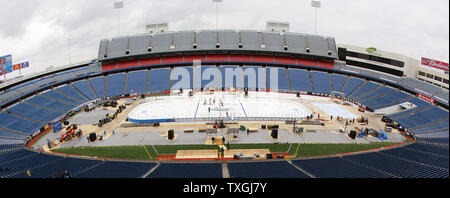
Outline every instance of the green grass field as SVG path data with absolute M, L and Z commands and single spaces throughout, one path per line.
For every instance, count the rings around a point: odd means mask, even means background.
M 159 155 L 175 155 L 178 150 L 208 150 L 215 149 L 219 150 L 219 147 L 215 145 L 147 145 L 145 146 L 124 146 L 102 147 L 89 147 L 67 148 L 55 149 L 54 152 L 86 156 L 123 159 L 149 160 L 153 160 Z M 358 144 L 302 144 L 295 143 L 291 144 L 231 144 L 229 149 L 268 149 L 273 153 L 288 153 L 293 156 L 300 157 L 307 157 L 352 152 L 378 148 L 394 145 L 398 143 L 380 143 Z

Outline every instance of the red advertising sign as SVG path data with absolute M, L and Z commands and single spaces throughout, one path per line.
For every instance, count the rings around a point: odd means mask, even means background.
M 435 100 L 434 99 L 422 94 L 418 93 L 418 97 L 421 99 L 425 100 L 426 101 L 434 104 Z
M 449 71 L 449 64 L 447 63 L 435 60 L 426 58 L 422 58 L 421 60 L 421 64 L 424 65 L 440 69 L 447 71 Z

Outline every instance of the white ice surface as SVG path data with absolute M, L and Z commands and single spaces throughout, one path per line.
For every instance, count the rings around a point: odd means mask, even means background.
M 154 98 L 138 106 L 128 114 L 129 118 L 138 120 L 184 118 L 198 118 L 219 117 L 226 118 L 228 113 L 228 118 L 243 117 L 250 117 L 265 118 L 269 117 L 296 118 L 304 118 L 312 112 L 301 104 L 294 94 L 283 94 L 259 92 L 250 92 L 248 97 L 244 97 L 242 93 L 217 92 L 213 94 L 201 93 L 196 93 L 193 97 L 183 96 L 169 96 Z M 218 105 L 223 101 L 223 106 Z
M 338 116 L 347 119 L 356 119 L 357 117 L 357 116 L 348 111 L 336 104 L 332 103 L 312 103 L 312 104 L 320 109 L 330 116 L 332 116 L 335 118 Z

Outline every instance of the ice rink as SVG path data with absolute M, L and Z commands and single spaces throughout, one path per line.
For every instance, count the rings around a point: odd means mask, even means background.
M 184 119 L 183 122 L 187 119 L 198 120 L 211 118 L 229 120 L 282 120 L 288 118 L 293 118 L 300 120 L 305 118 L 313 112 L 305 107 L 294 94 L 284 94 L 260 92 L 250 92 L 248 97 L 245 97 L 243 93 L 221 92 L 217 92 L 213 94 L 207 93 L 197 93 L 190 97 L 185 94 L 181 95 L 169 96 L 148 99 L 131 111 L 128 115 L 128 119 L 133 122 L 154 122 L 159 120 L 172 119 L 177 120 Z
M 312 103 L 312 104 L 320 109 L 328 115 L 337 118 L 338 116 L 343 118 L 346 119 L 357 119 L 357 116 L 343 108 L 336 104 L 332 103 Z

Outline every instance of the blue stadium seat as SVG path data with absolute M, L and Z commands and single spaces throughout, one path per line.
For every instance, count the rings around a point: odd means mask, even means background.
M 220 66 L 219 69 L 221 76 L 221 86 L 227 88 L 233 88 L 231 87 L 238 88 L 243 88 L 244 84 L 245 83 L 241 82 L 242 73 L 239 67 L 237 66 Z M 230 80 L 228 83 L 227 80 L 227 76 L 230 76 Z
M 65 103 L 79 104 L 81 103 L 76 100 L 66 96 L 54 90 L 49 90 L 41 94 L 50 97 Z
M 362 82 L 363 84 L 363 80 L 358 78 L 353 77 L 349 77 L 349 78 L 344 88 L 343 92 L 344 92 L 346 96 L 348 96 L 357 88 L 361 85 Z
M 35 122 L 30 120 L 26 120 L 1 112 L 0 113 L 0 127 L 1 127 L 13 130 L 24 133 L 24 134 L 28 134 L 30 135 L 38 131 L 43 125 L 42 123 Z
M 78 99 L 76 100 L 82 103 L 89 101 L 76 90 L 71 86 L 69 85 L 64 85 L 64 86 L 56 88 L 56 90 L 64 94 L 73 98 Z
M 125 74 L 123 73 L 119 73 L 115 74 L 112 74 L 107 76 L 106 95 L 108 97 L 115 96 L 119 96 L 123 94 L 124 87 L 125 83 Z
M 244 80 L 244 87 L 248 88 L 251 90 L 261 89 L 265 89 L 266 87 L 264 76 L 264 72 L 265 72 L 262 67 L 258 66 L 243 66 Z M 252 75 L 255 74 L 255 82 L 250 82 L 248 81 L 253 81 L 253 77 L 252 77 L 248 75 Z
M 185 89 L 189 89 L 193 88 L 193 79 L 194 81 L 193 72 L 193 67 L 176 67 L 178 68 L 174 68 L 171 75 L 175 75 L 176 72 L 182 71 L 182 73 L 186 72 L 187 71 L 188 76 L 178 76 L 178 79 L 174 80 L 172 80 L 172 85 L 171 89 L 181 89 L 179 88 Z M 187 80 L 182 78 L 186 78 L 189 77 L 189 83 L 184 83 L 188 81 Z M 175 76 L 173 77 L 177 78 Z
M 222 167 L 221 163 L 161 163 L 159 167 L 152 172 L 147 178 L 222 178 Z
M 105 93 L 104 94 L 105 84 L 105 77 L 103 76 L 100 76 L 92 78 L 89 80 L 95 93 L 98 98 L 103 98 Z
M 330 83 L 330 78 L 328 73 L 311 71 L 311 76 L 314 89 L 314 92 L 319 93 L 325 94 L 329 94 L 330 95 L 331 93 L 330 88 L 331 90 Z
M 30 98 L 24 101 L 28 103 L 34 104 L 52 109 L 52 110 L 64 113 L 74 108 L 79 105 L 72 103 L 66 103 L 59 101 L 47 98 L 40 95 L 36 95 L 36 96 Z
M 312 88 L 311 83 L 308 72 L 309 71 L 297 69 L 289 69 L 289 78 L 291 83 L 292 89 L 292 90 L 301 91 L 312 92 Z
M 96 99 L 96 97 L 93 92 L 87 80 L 83 80 L 75 82 L 74 81 L 73 86 L 79 91 L 90 100 L 92 100 Z
M 16 139 L 26 139 L 26 137 L 27 136 L 18 134 L 7 132 L 8 131 L 4 131 L 0 129 L 0 138 Z M 0 144 L 0 149 L 2 149 L 1 145 Z
M 8 110 L 13 113 L 36 120 L 48 123 L 60 116 L 63 113 L 54 111 L 47 109 L 40 108 L 26 103 L 21 102 L 9 108 Z
M 170 69 L 165 68 L 163 69 L 154 69 L 150 70 L 149 83 L 149 92 L 152 93 L 160 92 L 166 90 L 170 89 Z
M 365 95 L 369 92 L 373 90 L 379 86 L 380 86 L 379 84 L 368 81 L 361 86 L 361 87 L 356 90 L 351 94 L 347 96 L 349 98 L 354 100 L 359 98 L 360 97 Z
M 335 91 L 341 92 L 345 84 L 345 82 L 347 79 L 347 77 L 343 75 L 337 74 L 332 74 L 332 90 Z
M 73 177 L 80 178 L 140 178 L 150 170 L 157 164 L 153 163 L 149 163 L 127 162 L 118 162 L 108 161 L 101 165 L 87 170 L 76 175 Z
M 317 159 L 305 160 L 294 160 L 293 163 L 299 167 L 319 178 L 388 178 L 392 176 L 381 173 L 363 166 L 359 166 L 355 164 L 349 162 L 339 157 L 334 157 L 330 158 Z
M 202 78 L 201 83 L 201 88 L 219 88 L 219 79 L 213 79 L 216 77 L 220 76 L 216 67 L 204 66 L 202 66 L 201 69 Z M 210 76 L 211 75 L 206 75 L 205 70 L 207 70 L 209 74 L 209 72 L 213 71 L 213 74 Z M 212 79 L 206 80 L 204 79 L 204 77 L 209 77 Z M 215 84 L 212 82 L 216 81 L 217 83 Z M 192 79 L 191 79 L 192 81 L 194 80 Z
M 142 70 L 140 71 L 133 71 L 128 73 L 126 89 L 125 94 L 129 94 L 133 93 L 142 94 L 146 92 L 148 80 L 148 70 Z
M 231 178 L 311 178 L 285 161 L 278 161 L 276 162 L 259 162 L 241 163 L 243 162 L 233 163 L 231 162 L 227 164 L 228 170 L 229 170 L 229 174 Z
M 390 157 L 386 155 L 381 154 L 381 152 L 376 153 L 369 153 L 361 155 L 356 155 L 344 156 L 344 158 L 354 162 L 377 170 L 382 171 L 397 177 L 410 178 L 443 178 L 448 177 L 448 169 L 447 171 L 434 167 L 426 166 L 409 161 L 404 160 L 394 157 Z

